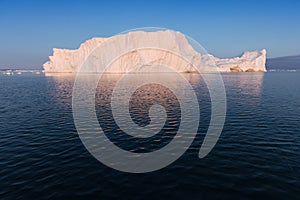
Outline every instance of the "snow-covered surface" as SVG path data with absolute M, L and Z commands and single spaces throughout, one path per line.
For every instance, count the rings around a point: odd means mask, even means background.
M 228 58 L 222 59 L 215 57 L 211 55 L 206 55 L 210 56 L 213 61 L 218 67 L 219 71 L 224 72 L 252 72 L 250 71 L 265 72 L 266 70 L 266 51 L 264 48 L 263 50 L 250 52 L 248 51 L 243 53 L 242 57 Z M 206 57 L 204 54 L 203 58 Z
M 118 35 L 108 38 L 93 38 L 81 44 L 79 48 L 74 50 L 62 49 L 53 48 L 53 56 L 49 56 L 49 61 L 43 65 L 45 72 L 77 72 L 79 67 L 88 59 L 90 66 L 85 72 L 109 72 L 120 73 L 129 72 L 133 70 L 145 72 L 149 71 L 154 72 L 165 72 L 165 68 L 156 67 L 163 65 L 172 66 L 178 72 L 195 72 L 195 66 L 206 71 L 216 71 L 213 66 L 217 66 L 218 71 L 225 72 L 266 71 L 265 62 L 266 64 L 266 49 L 260 51 L 246 52 L 240 57 L 224 59 L 217 58 L 209 54 L 202 55 L 192 47 L 184 35 L 178 32 L 168 30 L 166 31 L 148 32 L 140 31 L 132 32 L 122 35 Z M 130 49 L 131 46 L 139 46 L 140 48 L 130 51 L 125 54 L 118 57 L 112 62 L 110 66 L 102 66 L 101 61 L 104 55 L 98 55 L 94 53 L 90 55 L 95 49 L 101 48 L 106 45 L 113 45 L 119 48 Z M 172 52 L 166 51 L 160 47 L 167 47 L 167 49 L 172 49 Z M 114 52 L 106 52 L 111 54 Z

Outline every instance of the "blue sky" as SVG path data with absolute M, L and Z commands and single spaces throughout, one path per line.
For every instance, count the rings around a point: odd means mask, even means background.
M 283 0 L 257 1 L 228 0 L 186 1 L 157 1 L 153 0 L 149 1 L 87 1 L 82 0 L 40 1 L 26 1 L 0 0 L 0 67 L 27 68 L 39 68 L 48 59 L 53 47 L 62 48 L 76 48 L 84 41 L 93 37 L 104 37 L 113 35 L 126 30 L 141 27 L 163 27 L 179 31 L 190 36 L 198 41 L 208 52 L 220 57 L 231 57 L 240 55 L 243 51 L 267 48 L 268 57 L 274 57 L 300 54 L 300 1 Z

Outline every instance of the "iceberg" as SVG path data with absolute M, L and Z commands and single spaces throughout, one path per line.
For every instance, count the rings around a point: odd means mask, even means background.
M 107 38 L 93 38 L 82 43 L 79 48 L 74 50 L 53 48 L 53 56 L 49 56 L 49 61 L 43 64 L 44 71 L 47 73 L 75 73 L 79 71 L 78 68 L 89 58 L 90 67 L 84 72 L 96 73 L 99 72 L 122 73 L 126 73 L 139 68 L 141 72 L 147 72 L 148 68 L 143 68 L 143 66 L 158 66 L 164 64 L 172 67 L 178 72 L 197 72 L 195 67 L 205 69 L 201 71 L 209 71 L 216 68 L 220 72 L 266 72 L 266 49 L 260 51 L 246 52 L 240 57 L 223 59 L 215 57 L 210 54 L 206 54 L 198 52 L 191 46 L 187 38 L 179 32 L 175 32 L 170 30 L 165 31 L 147 32 L 141 31 L 131 32 Z M 101 56 L 89 56 L 97 47 L 101 49 L 101 44 L 110 45 L 114 45 L 118 48 L 126 48 L 138 45 L 146 47 L 153 44 L 157 44 L 168 47 L 172 52 L 165 51 L 158 48 L 139 48 L 122 55 L 108 66 L 101 66 Z M 150 70 L 152 72 L 166 72 L 161 68 L 157 67 Z M 187 59 L 178 58 L 182 54 Z

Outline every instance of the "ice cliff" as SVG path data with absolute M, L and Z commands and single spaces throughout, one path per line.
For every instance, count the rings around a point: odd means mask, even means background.
M 74 50 L 62 49 L 53 48 L 53 56 L 49 56 L 49 60 L 43 66 L 45 72 L 77 72 L 79 67 L 96 47 L 101 49 L 101 44 L 110 45 L 117 45 L 117 48 L 121 48 L 133 46 L 148 46 L 154 44 L 164 45 L 168 47 L 168 49 L 172 49 L 172 52 L 165 51 L 161 49 L 147 49 L 140 48 L 121 56 L 113 62 L 109 67 L 105 66 L 101 66 L 101 56 L 95 56 L 89 57 L 89 62 L 91 66 L 86 72 L 103 72 L 101 71 L 120 73 L 131 71 L 133 67 L 138 67 L 142 68 L 144 66 L 166 64 L 175 68 L 176 71 L 181 72 L 192 72 L 196 71 L 193 66 L 202 67 L 206 71 L 210 71 L 210 66 L 217 66 L 218 71 L 223 72 L 266 72 L 265 62 L 266 64 L 266 50 L 264 49 L 260 51 L 246 52 L 240 57 L 224 59 L 217 58 L 209 54 L 201 54 L 194 49 L 183 34 L 177 32 L 166 30 L 168 31 L 146 32 L 142 31 L 130 32 L 126 34 L 114 36 L 109 38 L 93 38 L 81 44 L 79 48 Z M 187 62 L 179 58 L 175 55 L 183 55 L 189 61 Z M 159 72 L 164 71 L 156 67 L 154 71 Z

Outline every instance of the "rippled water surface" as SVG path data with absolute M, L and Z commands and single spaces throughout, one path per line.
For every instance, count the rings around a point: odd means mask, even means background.
M 211 113 L 209 94 L 202 78 L 196 74 L 183 74 L 195 91 L 199 101 L 200 111 L 200 122 L 197 136 L 189 149 L 175 162 L 163 169 L 145 174 L 133 174 L 116 171 L 97 161 L 85 148 L 78 135 L 74 124 L 72 112 L 72 89 L 75 78 L 71 75 L 50 76 L 38 75 L 28 75 L 0 76 L 0 199 L 83 199 L 122 198 L 135 199 L 172 198 L 176 199 L 197 198 L 289 198 L 298 199 L 300 194 L 300 73 L 274 72 L 270 73 L 230 73 L 222 74 L 227 94 L 227 117 L 221 137 L 212 152 L 202 160 L 198 158 L 199 150 L 208 127 Z M 168 144 L 176 134 L 181 122 L 180 106 L 176 97 L 171 91 L 159 85 L 150 87 L 146 85 L 138 89 L 130 101 L 130 116 L 135 123 L 143 127 L 150 123 L 148 112 L 150 105 L 159 104 L 164 106 L 168 118 L 162 130 L 157 134 L 149 138 L 137 139 L 123 133 L 115 123 L 111 112 L 110 101 L 112 91 L 120 75 L 107 74 L 99 83 L 96 95 L 96 112 L 99 123 L 111 141 L 123 149 L 133 152 L 150 152 L 158 150 Z

